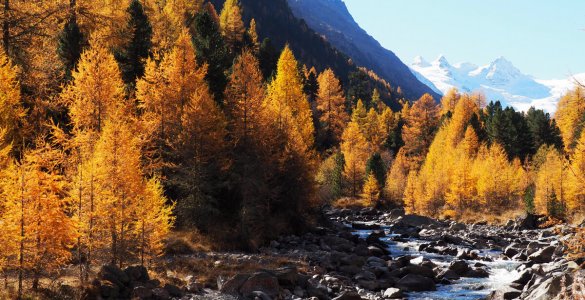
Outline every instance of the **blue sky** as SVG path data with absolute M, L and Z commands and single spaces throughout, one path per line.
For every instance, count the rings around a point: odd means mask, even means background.
M 466 61 L 481 65 L 487 64 L 500 56 L 504 56 L 523 72 L 541 79 L 559 79 L 568 77 L 572 74 L 585 72 L 585 0 L 344 0 L 348 8 L 358 23 L 385 47 L 395 52 L 405 63 L 410 64 L 416 55 L 420 55 L 430 62 L 441 54 L 445 55 L 451 64 Z

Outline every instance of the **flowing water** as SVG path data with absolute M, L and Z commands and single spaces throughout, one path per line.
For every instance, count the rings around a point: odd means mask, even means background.
M 484 299 L 493 291 L 501 289 L 505 287 L 520 276 L 515 269 L 522 263 L 517 261 L 505 260 L 499 259 L 501 251 L 493 251 L 485 249 L 480 251 L 480 256 L 488 256 L 492 258 L 492 262 L 468 260 L 468 264 L 472 265 L 477 262 L 487 266 L 490 274 L 489 278 L 462 278 L 458 280 L 453 280 L 451 284 L 445 285 L 437 284 L 437 291 L 421 292 L 414 292 L 408 293 L 408 299 L 425 299 L 440 300 L 444 299 L 455 300 L 469 300 Z M 410 263 L 421 263 L 423 258 L 429 259 L 438 266 L 447 266 L 456 258 L 452 256 L 418 251 L 419 245 L 429 242 L 424 240 L 411 238 L 404 241 L 395 241 L 391 239 L 397 235 L 391 233 L 389 227 L 382 227 L 388 236 L 380 239 L 387 245 L 387 249 L 391 252 L 392 257 L 407 255 L 414 257 Z M 374 230 L 354 230 L 353 233 L 361 237 L 365 238 Z

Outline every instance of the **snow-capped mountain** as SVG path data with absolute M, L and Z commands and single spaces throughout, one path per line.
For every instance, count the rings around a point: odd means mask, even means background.
M 585 73 L 576 75 L 566 79 L 554 80 L 539 80 L 523 73 L 519 70 L 509 61 L 503 57 L 498 58 L 489 64 L 481 67 L 470 63 L 460 63 L 451 65 L 443 55 L 430 63 L 420 56 L 416 57 L 410 67 L 414 75 L 422 82 L 438 93 L 444 94 L 452 88 L 456 88 L 463 93 L 482 92 L 488 100 L 500 100 L 506 105 L 510 105 L 520 110 L 526 110 L 532 106 L 554 113 L 559 98 L 570 89 L 574 87 L 575 80 L 585 83 Z

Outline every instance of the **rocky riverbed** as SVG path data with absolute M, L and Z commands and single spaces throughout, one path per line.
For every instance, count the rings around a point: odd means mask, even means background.
M 227 253 L 211 255 L 218 264 L 258 260 L 259 268 L 251 272 L 237 274 L 230 278 L 217 278 L 217 284 L 209 287 L 197 282 L 197 273 L 177 281 L 177 285 L 160 283 L 145 276 L 143 270 L 132 269 L 128 270 L 103 269 L 94 283 L 94 295 L 104 298 L 112 298 L 126 296 L 141 299 L 288 299 L 338 300 L 369 299 L 581 299 L 585 296 L 585 273 L 577 263 L 568 261 L 563 256 L 564 247 L 562 241 L 570 237 L 572 230 L 567 225 L 538 230 L 538 219 L 532 216 L 510 222 L 501 228 L 481 223 L 468 225 L 449 221 L 440 221 L 420 216 L 406 215 L 401 211 L 382 212 L 371 209 L 355 210 L 328 209 L 325 213 L 330 222 L 302 236 L 286 236 L 272 242 L 255 255 Z M 267 257 L 285 257 L 300 264 L 269 270 L 262 269 L 262 260 Z M 186 260 L 189 255 L 167 259 Z

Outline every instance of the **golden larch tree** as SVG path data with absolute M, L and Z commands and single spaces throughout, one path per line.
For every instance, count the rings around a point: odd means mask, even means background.
M 260 70 L 259 63 L 255 56 L 250 51 L 246 50 L 236 59 L 225 94 L 225 105 L 226 111 L 230 118 L 229 127 L 234 144 L 237 145 L 249 146 L 249 138 L 260 133 L 260 126 L 263 110 L 263 101 L 265 94 L 265 89 L 262 80 L 262 74 Z
M 247 32 L 250 39 L 252 45 L 252 49 L 253 53 L 258 54 L 260 49 L 260 39 L 258 35 L 256 26 L 257 26 L 254 17 L 250 22 L 249 28 Z
M 571 152 L 579 138 L 581 128 L 583 128 L 583 121 L 582 117 L 585 112 L 585 89 L 578 85 L 574 90 L 570 91 L 560 99 L 557 105 L 557 110 L 555 114 L 555 120 L 561 132 L 566 151 Z
M 319 113 L 319 117 L 328 138 L 334 143 L 338 143 L 340 140 L 342 132 L 348 121 L 349 117 L 346 111 L 344 94 L 339 80 L 331 69 L 327 69 L 319 75 L 317 80 L 319 87 L 317 97 L 317 109 Z
M 233 53 L 237 48 L 242 43 L 245 31 L 245 27 L 242 18 L 242 9 L 238 0 L 226 0 L 222 9 L 219 17 L 220 21 L 220 28 L 221 32 L 224 37 L 226 42 L 232 51 Z
M 55 271 L 71 258 L 71 250 L 77 238 L 77 230 L 75 221 L 67 215 L 66 209 L 69 205 L 66 196 L 67 184 L 65 178 L 60 172 L 60 167 L 63 162 L 63 157 L 62 153 L 43 143 L 34 150 L 25 152 L 20 162 L 13 162 L 5 172 L 1 189 L 3 193 L 4 205 L 3 221 L 6 225 L 5 230 L 16 230 L 16 234 L 7 231 L 6 235 L 15 238 L 10 241 L 10 249 L 16 249 L 16 259 L 12 264 L 18 271 L 18 296 L 22 296 L 22 283 L 25 273 L 31 273 L 33 280 L 33 289 L 37 289 L 41 274 Z
M 167 205 L 168 201 L 164 195 L 163 187 L 159 179 L 155 177 L 147 181 L 141 193 L 138 197 L 136 209 L 136 219 L 133 227 L 135 238 L 138 243 L 138 253 L 143 266 L 145 261 L 161 256 L 164 245 L 164 241 L 170 232 L 175 219 L 172 213 L 175 205 Z
M 362 198 L 366 201 L 368 205 L 376 205 L 378 202 L 380 198 L 380 187 L 378 182 L 374 174 L 372 172 L 367 178 L 364 185 L 362 194 Z
M 568 180 L 569 182 L 567 190 L 567 207 L 569 211 L 577 213 L 581 212 L 585 212 L 585 134 L 581 134 L 571 158 L 570 170 Z
M 287 45 L 282 52 L 277 65 L 277 75 L 268 87 L 268 96 L 266 100 L 268 108 L 273 111 L 276 118 L 275 122 L 279 128 L 289 132 L 293 132 L 298 136 L 300 145 L 308 149 L 312 148 L 314 144 L 314 135 L 315 131 L 313 122 L 312 113 L 307 97 L 303 91 L 303 85 L 299 70 L 297 61 L 288 45 Z
M 344 156 L 345 160 L 344 174 L 348 179 L 351 185 L 352 196 L 356 197 L 365 175 L 365 168 L 369 153 L 368 144 L 357 123 L 352 120 L 348 125 L 343 133 L 342 137 L 341 150 Z
M 408 158 L 414 168 L 419 168 L 428 151 L 439 122 L 438 116 L 439 108 L 432 96 L 425 94 L 409 108 L 407 108 L 407 112 L 404 117 L 405 123 L 402 133 L 404 144 L 405 154 Z
M 534 200 L 535 212 L 542 214 L 549 214 L 559 218 L 567 210 L 566 201 L 569 190 L 569 170 L 567 170 L 565 161 L 561 153 L 556 148 L 543 146 L 540 151 L 545 151 L 545 161 L 538 167 L 536 178 L 536 188 Z
M 114 57 L 108 50 L 94 39 L 92 41 L 91 47 L 82 53 L 77 69 L 72 74 L 73 81 L 64 89 L 61 95 L 61 99 L 68 105 L 72 122 L 75 128 L 100 131 L 111 109 L 117 105 L 124 102 L 124 85 L 118 65 Z
M 386 180 L 384 191 L 384 197 L 392 203 L 397 204 L 402 204 L 404 196 L 404 190 L 406 186 L 407 182 L 407 178 L 409 173 L 409 165 L 407 159 L 404 154 L 404 152 L 401 148 L 396 156 L 391 166 L 387 175 Z

